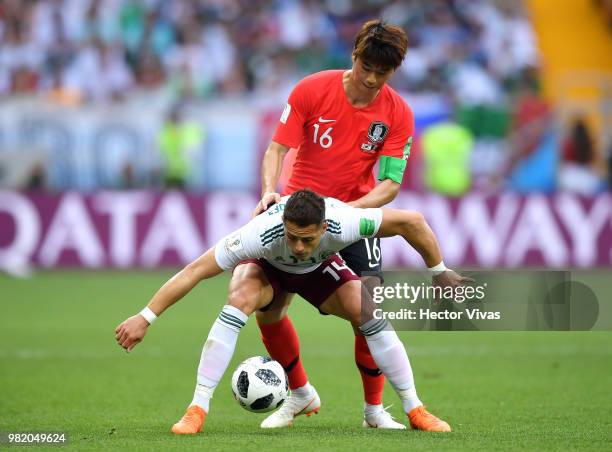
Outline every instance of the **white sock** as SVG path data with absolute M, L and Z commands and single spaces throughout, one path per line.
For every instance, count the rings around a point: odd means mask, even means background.
M 191 402 L 189 406 L 196 405 L 203 409 L 207 414 L 209 411 L 209 404 L 213 394 L 215 388 L 197 384 L 196 385 L 192 402 Z
M 403 407 L 405 412 L 408 413 L 417 407 L 423 405 L 418 397 L 415 386 L 408 389 L 402 390 L 398 390 L 397 392 L 402 402 Z
M 360 330 L 365 337 L 371 353 L 376 363 L 398 394 L 402 402 L 404 410 L 407 413 L 418 406 L 422 404 L 417 395 L 411 365 L 403 345 L 396 333 L 390 326 L 386 319 L 372 319 L 360 327 Z
M 304 386 L 294 389 L 291 390 L 291 392 L 299 397 L 307 397 L 311 395 L 313 391 L 313 387 L 312 386 L 308 381 Z
M 215 389 L 228 366 L 234 352 L 239 332 L 246 323 L 248 316 L 238 309 L 226 304 L 212 326 L 202 351 L 197 373 L 197 383 L 193 399 L 190 405 L 198 405 L 207 412 L 209 411 L 209 403 Z
M 373 405 L 366 402 L 364 402 L 364 414 L 368 415 L 369 414 L 374 414 L 382 412 L 384 408 L 382 404 Z

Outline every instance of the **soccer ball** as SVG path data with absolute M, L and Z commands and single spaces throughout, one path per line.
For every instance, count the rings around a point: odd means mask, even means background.
M 260 413 L 267 412 L 276 409 L 285 401 L 289 393 L 287 376 L 282 366 L 277 362 L 268 357 L 257 356 L 248 359 L 241 363 L 232 375 L 232 391 L 235 398 L 242 407 L 248 411 Z

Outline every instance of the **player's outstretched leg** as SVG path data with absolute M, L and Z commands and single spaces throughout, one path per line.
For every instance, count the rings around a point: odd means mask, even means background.
M 264 323 L 261 319 L 260 313 L 257 313 L 257 320 L 262 336 L 262 340 L 271 358 L 279 362 L 283 366 L 288 377 L 289 385 L 292 390 L 304 386 L 308 381 L 307 375 L 303 367 L 300 355 L 300 347 L 298 335 L 289 317 L 285 316 L 273 323 Z
M 406 429 L 406 426 L 395 421 L 389 412 L 388 413 L 382 404 L 382 396 L 385 379 L 381 371 L 376 364 L 371 354 L 364 336 L 355 335 L 355 360 L 361 376 L 364 390 L 364 419 L 362 424 L 364 428 L 397 429 Z
M 197 374 L 197 383 L 193 399 L 184 416 L 172 427 L 171 431 L 176 434 L 194 434 L 200 432 L 209 409 L 209 402 L 212 397 L 214 390 L 226 369 L 233 354 L 238 335 L 248 318 L 242 311 L 230 305 L 226 305 L 215 321 L 203 348 Z
M 273 291 L 262 269 L 254 263 L 238 264 L 235 269 L 229 286 L 228 301 L 213 324 L 202 351 L 197 373 L 197 383 L 193 399 L 183 417 L 172 428 L 172 432 L 178 434 L 192 434 L 200 432 L 209 409 L 209 403 L 215 389 L 226 370 L 234 352 L 239 332 L 253 312 L 268 304 L 273 296 Z
M 385 319 L 372 319 L 363 324 L 359 329 L 365 337 L 374 359 L 401 399 L 404 410 L 407 414 L 412 428 L 426 431 L 441 432 L 451 432 L 449 424 L 428 412 L 419 399 L 415 388 L 413 375 L 410 363 L 404 347 L 397 335 Z
M 280 428 L 292 426 L 295 417 L 304 414 L 309 416 L 313 413 L 317 413 L 321 405 L 320 399 L 314 387 L 309 383 L 301 362 L 299 340 L 297 334 L 289 317 L 285 316 L 280 320 L 273 323 L 265 323 L 260 320 L 262 316 L 258 312 L 258 322 L 262 335 L 263 342 L 270 356 L 281 364 L 287 373 L 291 391 L 290 395 L 281 408 L 270 415 L 261 424 L 261 428 Z
M 197 383 L 193 399 L 184 416 L 172 427 L 171 431 L 176 434 L 194 434 L 200 432 L 209 409 L 209 403 L 214 391 L 231 360 L 240 330 L 246 323 L 248 316 L 235 306 L 226 305 L 222 310 L 213 325 L 203 348 L 197 374 Z
M 395 421 L 390 413 L 388 413 L 382 404 L 382 396 L 385 379 L 381 371 L 376 364 L 371 354 L 364 336 L 355 335 L 355 360 L 361 376 L 364 392 L 364 418 L 362 424 L 363 428 L 398 429 L 406 429 L 406 426 Z
M 383 394 L 385 378 L 381 371 L 376 364 L 368 347 L 367 342 L 362 335 L 355 334 L 355 361 L 361 377 L 364 395 L 364 414 L 363 427 L 389 429 L 406 429 L 405 425 L 395 422 L 391 416 L 385 409 L 383 405 Z M 341 253 L 347 264 L 361 276 L 362 286 L 371 295 L 374 289 L 382 284 L 381 276 L 363 276 L 363 272 L 373 271 L 368 258 L 369 250 L 369 239 L 364 239 L 347 248 Z

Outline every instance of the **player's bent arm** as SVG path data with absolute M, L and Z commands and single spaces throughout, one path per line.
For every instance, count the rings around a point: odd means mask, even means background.
M 369 193 L 358 199 L 348 203 L 351 206 L 359 208 L 374 208 L 383 206 L 394 200 L 400 190 L 400 184 L 390 179 L 385 179 L 373 188 Z
M 183 269 L 164 284 L 155 294 L 149 302 L 146 308 L 140 313 L 130 317 L 123 322 L 115 329 L 116 339 L 119 345 L 129 352 L 143 339 L 150 324 L 158 316 L 192 290 L 200 281 L 217 275 L 223 271 L 216 262 L 215 255 L 215 248 L 213 247 Z
M 386 237 L 401 236 L 419 253 L 428 267 L 434 267 L 442 262 L 442 254 L 437 239 L 422 214 L 418 212 L 403 210 L 382 208 L 382 221 L 376 236 L 380 238 Z
M 273 203 L 280 201 L 280 194 L 276 193 L 276 188 L 282 169 L 282 164 L 285 156 L 290 148 L 277 142 L 272 141 L 268 147 L 264 155 L 261 168 L 261 182 L 262 188 L 261 195 L 261 199 L 253 213 L 253 217 L 264 211 Z
M 414 211 L 409 211 L 394 209 L 382 209 L 382 223 L 375 237 L 382 237 L 401 236 L 412 246 L 419 252 L 426 264 L 432 272 L 434 284 L 444 287 L 453 287 L 474 282 L 472 278 L 461 275 L 445 267 L 439 245 L 433 232 L 427 223 L 422 214 Z
M 217 263 L 215 257 L 215 246 L 185 267 L 162 286 L 151 299 L 147 306 L 150 309 L 158 316 L 168 308 L 187 294 L 202 280 L 215 276 L 223 272 Z

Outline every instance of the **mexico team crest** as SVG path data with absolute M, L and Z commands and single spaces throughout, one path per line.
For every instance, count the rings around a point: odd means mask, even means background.
M 389 126 L 382 122 L 377 121 L 371 123 L 368 130 L 368 138 L 371 142 L 375 143 L 379 143 L 383 141 L 386 137 L 389 130 Z

